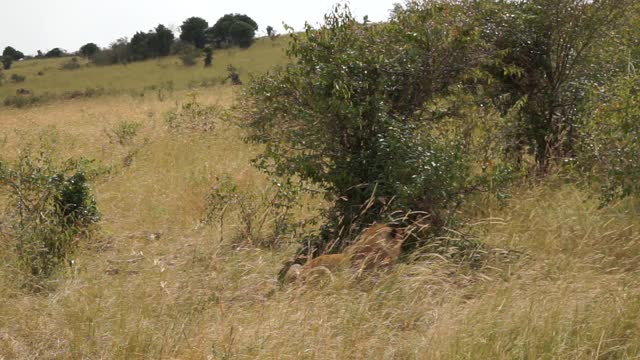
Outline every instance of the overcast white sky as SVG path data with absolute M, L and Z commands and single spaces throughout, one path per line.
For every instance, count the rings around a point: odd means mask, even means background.
M 259 32 L 263 33 L 267 25 L 271 25 L 282 34 L 282 22 L 292 25 L 296 30 L 301 29 L 306 20 L 314 25 L 322 21 L 322 16 L 339 0 L 228 0 L 222 1 L 202 0 L 0 0 L 0 50 L 9 45 L 29 55 L 33 55 L 39 50 L 45 51 L 57 47 L 71 51 L 75 51 L 85 43 L 94 42 L 103 48 L 119 37 L 130 37 L 137 31 L 147 31 L 161 23 L 177 30 L 186 18 L 196 16 L 206 19 L 211 26 L 223 15 L 229 13 L 244 13 L 256 20 L 260 27 Z M 393 5 L 402 0 L 349 0 L 353 14 L 360 18 L 367 14 L 372 21 L 386 20 Z

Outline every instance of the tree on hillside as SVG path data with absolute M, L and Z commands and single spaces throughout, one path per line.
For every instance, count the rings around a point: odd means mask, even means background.
M 138 61 L 145 60 L 152 57 L 152 51 L 150 47 L 150 42 L 153 35 L 152 33 L 137 32 L 132 38 L 128 46 L 129 58 L 132 61 Z
M 90 58 L 92 57 L 100 50 L 98 46 L 94 43 L 87 43 L 80 48 L 79 51 L 82 56 L 86 58 Z
M 65 51 L 59 48 L 54 48 L 46 53 L 45 56 L 47 58 L 63 57 L 66 53 Z
M 3 57 L 2 60 L 3 69 L 5 70 L 9 70 L 11 68 L 13 61 L 14 60 L 10 57 Z
M 10 46 L 7 46 L 4 50 L 1 57 L 5 58 L 10 57 L 13 61 L 17 61 L 23 58 L 24 58 L 24 54 L 21 52 Z
M 169 56 L 173 42 L 175 37 L 172 31 L 163 25 L 161 24 L 155 28 L 155 32 L 150 39 L 149 46 L 153 52 L 155 56 Z
M 268 26 L 267 25 L 266 30 L 268 37 L 272 39 L 275 38 L 277 33 L 276 33 L 275 29 L 271 26 Z
M 209 26 L 207 21 L 201 18 L 197 17 L 192 17 L 184 21 L 184 22 L 181 26 L 181 32 L 180 39 L 187 42 L 194 44 L 198 49 L 203 49 L 206 43 L 206 37 L 205 33 Z
M 226 14 L 216 22 L 216 23 L 212 28 L 207 31 L 207 34 L 209 41 L 219 48 L 231 46 L 249 47 L 253 42 L 258 26 L 256 22 L 247 15 L 237 14 Z
M 229 34 L 233 44 L 243 48 L 247 48 L 251 46 L 254 40 L 255 33 L 256 29 L 251 25 L 241 21 L 233 23 L 229 29 Z

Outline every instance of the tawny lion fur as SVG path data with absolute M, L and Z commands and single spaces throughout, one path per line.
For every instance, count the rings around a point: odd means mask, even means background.
M 403 230 L 396 229 L 384 224 L 377 224 L 368 228 L 361 233 L 353 244 L 345 248 L 344 252 L 339 254 L 322 255 L 310 260 L 304 265 L 295 264 L 290 267 L 284 277 L 284 283 L 303 282 L 327 274 L 331 277 L 333 271 L 349 268 L 359 271 L 366 271 L 393 265 L 399 257 L 402 244 L 405 239 Z

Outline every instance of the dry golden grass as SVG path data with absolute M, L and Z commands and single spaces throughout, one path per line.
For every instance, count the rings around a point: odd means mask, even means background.
M 268 182 L 248 164 L 256 149 L 242 143 L 237 130 L 221 121 L 213 134 L 173 134 L 165 128 L 162 114 L 186 98 L 187 91 L 179 91 L 163 102 L 154 97 L 136 98 L 125 95 L 61 102 L 24 110 L 0 109 L 1 156 L 11 158 L 23 142 L 48 143 L 62 156 L 87 156 L 116 169 L 93 184 L 103 218 L 100 235 L 77 254 L 75 268 L 63 268 L 51 281 L 52 291 L 35 294 L 21 289 L 7 266 L 0 264 L 0 359 L 214 359 L 247 358 L 274 359 L 441 359 L 626 359 L 640 358 L 640 204 L 629 200 L 604 209 L 580 190 L 556 179 L 519 192 L 503 208 L 484 198 L 468 205 L 474 219 L 471 230 L 491 247 L 522 251 L 519 261 L 508 261 L 495 252 L 479 270 L 435 258 L 400 264 L 391 271 L 364 282 L 353 282 L 347 273 L 336 274 L 336 280 L 324 286 L 279 288 L 275 278 L 283 260 L 292 254 L 293 247 L 271 251 L 219 243 L 217 227 L 197 227 L 213 177 L 228 173 L 244 191 L 264 187 Z M 105 133 L 123 120 L 142 122 L 142 127 L 132 146 L 111 143 Z M 198 102 L 228 106 L 234 95 L 232 87 L 217 87 L 198 91 Z M 229 219 L 225 239 L 233 239 L 237 219 Z M 135 149 L 131 165 L 124 166 L 124 157 Z M 0 249 L 0 262 L 10 254 Z

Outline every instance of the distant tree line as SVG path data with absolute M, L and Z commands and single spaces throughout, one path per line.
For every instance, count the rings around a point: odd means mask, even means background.
M 211 28 L 205 19 L 198 17 L 191 17 L 185 20 L 180 27 L 180 35 L 177 39 L 172 30 L 161 24 L 147 32 L 137 32 L 130 38 L 121 38 L 115 41 L 107 48 L 101 49 L 94 43 L 87 43 L 79 49 L 78 54 L 91 60 L 98 65 L 106 65 L 139 61 L 171 55 L 180 55 L 184 63 L 190 65 L 195 64 L 194 60 L 204 52 L 205 56 L 205 66 L 210 66 L 212 59 L 212 49 L 226 48 L 235 46 L 245 48 L 249 47 L 253 42 L 259 25 L 247 15 L 237 14 L 227 14 L 218 20 Z
M 36 58 L 56 58 L 71 55 L 76 55 L 84 57 L 99 65 L 107 65 L 139 61 L 171 55 L 179 55 L 186 58 L 195 59 L 204 52 L 205 56 L 205 66 L 211 66 L 213 49 L 235 47 L 248 48 L 253 44 L 258 25 L 252 18 L 243 14 L 227 14 L 222 17 L 211 27 L 205 19 L 198 17 L 191 17 L 185 20 L 180 27 L 180 35 L 177 39 L 172 30 L 161 24 L 147 32 L 136 32 L 130 39 L 126 38 L 117 39 L 106 48 L 102 49 L 93 42 L 85 44 L 75 53 L 71 54 L 64 50 L 57 47 L 45 52 L 38 50 Z M 21 52 L 8 45 L 4 50 L 0 59 L 4 69 L 10 69 L 13 62 L 27 57 Z M 275 32 L 272 27 L 268 25 L 267 30 L 269 37 L 275 36 Z M 184 62 L 191 64 L 193 60 Z

